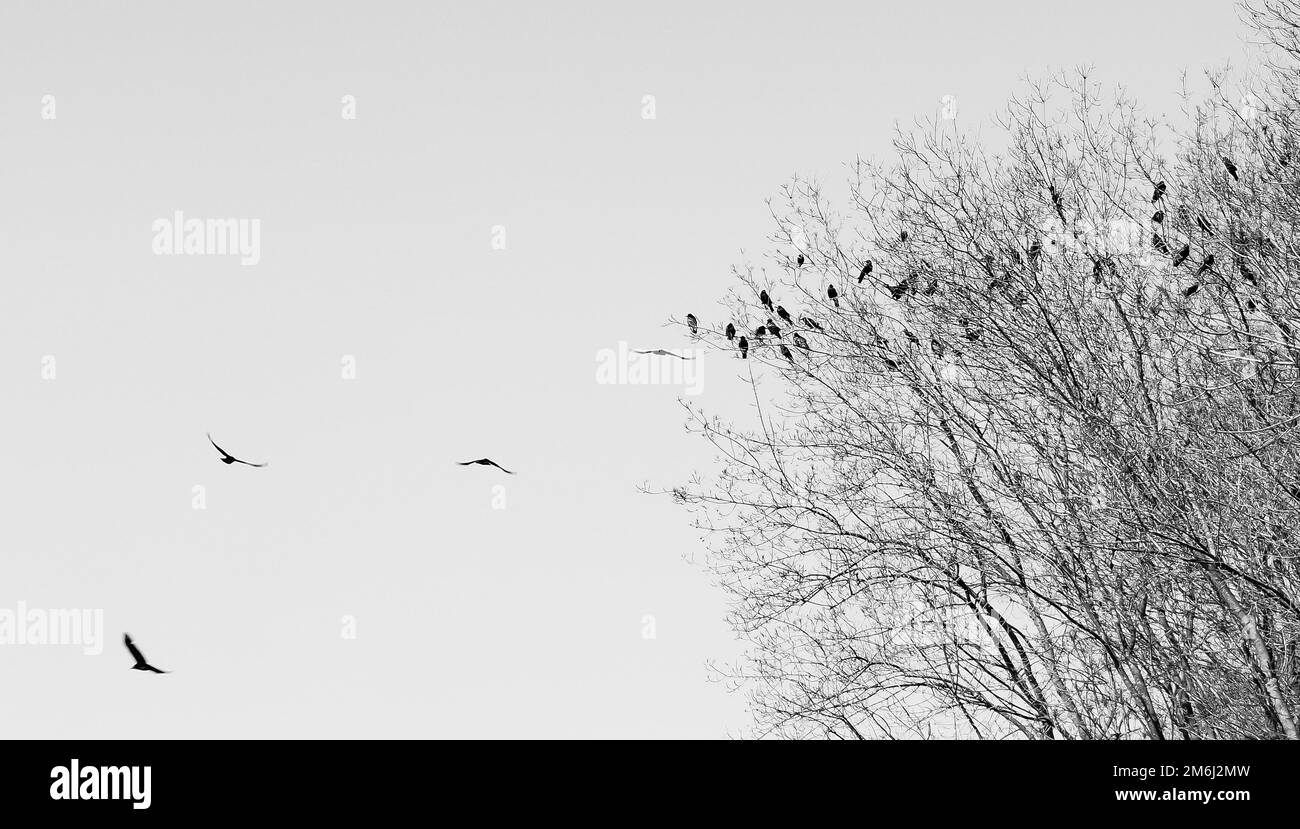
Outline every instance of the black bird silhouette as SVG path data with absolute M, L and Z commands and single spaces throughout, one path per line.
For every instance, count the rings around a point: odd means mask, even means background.
M 820 332 L 824 331 L 822 327 L 815 319 L 804 316 L 800 318 L 799 322 L 807 328 Z
M 686 321 L 691 334 L 696 334 L 698 329 L 698 319 L 692 314 L 688 313 L 686 316 Z
M 770 318 L 766 320 L 766 328 L 769 333 L 778 338 L 781 336 L 781 330 Z
M 1172 263 L 1174 267 L 1180 266 L 1190 255 L 1190 244 L 1183 246 L 1173 257 Z
M 915 274 L 913 273 L 899 283 L 888 288 L 892 299 L 897 301 L 907 293 L 913 290 L 915 279 Z
M 760 326 L 755 329 L 753 336 L 758 344 L 761 344 L 762 341 L 767 332 L 766 328 L 764 326 Z
M 1041 240 L 1035 240 L 1028 250 L 1028 255 L 1031 263 L 1036 262 L 1042 251 L 1042 245 Z
M 746 359 L 749 346 L 747 338 L 743 335 L 739 337 L 738 346 L 741 353 L 742 359 Z
M 907 242 L 909 237 L 908 231 L 904 230 L 900 232 L 900 242 Z
M 787 346 L 782 344 L 779 350 L 782 356 L 786 358 L 793 366 L 793 362 L 794 363 L 792 354 Z
M 516 474 L 506 469 L 490 459 L 486 458 L 479 459 L 465 462 L 458 462 L 458 465 L 466 466 L 469 465 L 476 465 L 493 466 L 508 474 Z
M 735 335 L 736 331 L 734 324 L 728 323 L 725 330 L 725 335 L 728 341 L 733 340 Z
M 1156 183 L 1153 193 L 1152 200 L 1153 204 L 1159 201 L 1164 195 L 1166 191 L 1166 183 L 1163 179 Z
M 679 355 L 663 349 L 655 349 L 653 350 L 637 350 L 633 353 L 642 354 L 649 354 L 661 356 L 669 356 L 684 360 L 692 360 L 695 358 Z
M 1225 167 L 1234 180 L 1239 180 L 1238 174 L 1236 166 L 1230 158 L 1224 156 L 1222 160 Z
M 839 307 L 838 298 L 838 293 L 833 285 L 828 286 L 827 294 L 828 298 L 832 300 L 837 308 Z
M 863 282 L 866 277 L 873 271 L 873 264 L 871 260 L 866 260 L 860 272 L 858 279 L 859 284 Z
M 802 267 L 805 262 L 805 258 L 803 254 L 799 254 L 796 261 L 797 267 Z
M 777 316 L 788 324 L 793 324 L 792 318 L 786 309 L 779 305 L 776 308 Z
M 792 338 L 795 345 L 807 354 L 809 353 L 809 346 L 805 338 L 797 333 L 793 333 Z
M 135 663 L 132 667 L 133 670 L 149 671 L 161 674 L 169 672 L 159 669 L 149 664 L 140 650 L 134 644 L 129 634 L 124 634 L 124 641 L 126 647 L 135 661 Z
M 1152 238 L 1152 245 L 1154 249 L 1166 255 L 1170 253 L 1167 243 L 1162 239 L 1158 233 L 1153 233 Z
M 1198 227 L 1204 232 L 1208 234 L 1214 232 L 1214 228 L 1202 215 L 1198 215 L 1196 221 Z
M 772 310 L 773 306 L 771 299 L 766 290 L 762 290 L 760 293 L 760 303 L 770 311 Z
M 228 465 L 235 463 L 239 463 L 259 468 L 267 466 L 267 463 L 256 464 L 238 459 L 228 453 L 214 442 L 209 432 L 207 436 L 214 447 L 220 452 L 222 456 L 219 460 Z
M 1182 293 L 1184 297 L 1190 297 L 1198 291 L 1200 287 L 1199 283 L 1193 283 L 1191 286 L 1183 290 Z
M 1151 221 L 1156 224 L 1162 224 L 1165 218 L 1165 214 L 1163 210 L 1158 210 L 1151 216 Z
M 1209 254 L 1203 261 L 1196 272 L 1196 275 L 1199 276 L 1207 272 L 1213 267 L 1215 260 L 1214 254 Z
M 1066 223 L 1066 218 L 1063 209 L 1063 201 L 1059 192 L 1054 185 L 1049 185 L 1049 190 L 1054 208 L 1064 223 Z

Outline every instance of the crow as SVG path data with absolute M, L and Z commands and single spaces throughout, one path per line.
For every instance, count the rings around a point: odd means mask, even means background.
M 1165 218 L 1165 214 L 1163 210 L 1157 210 L 1151 217 L 1151 221 L 1156 224 L 1162 224 Z
M 1153 204 L 1159 201 L 1164 195 L 1166 191 L 1166 183 L 1163 179 L 1156 183 L 1151 200 Z
M 900 232 L 900 241 L 904 243 L 908 241 L 909 237 L 908 231 L 904 230 Z
M 797 258 L 796 263 L 798 267 L 802 267 L 805 263 L 805 258 L 803 254 L 799 254 Z
M 864 280 L 873 270 L 873 264 L 871 260 L 866 260 L 860 272 L 858 279 L 858 283 L 861 284 Z
M 781 335 L 779 328 L 770 318 L 766 320 L 766 325 L 767 331 L 775 337 L 779 339 Z
M 734 339 L 736 331 L 734 324 L 728 323 L 725 330 L 725 335 L 728 341 L 730 341 Z
M 793 366 L 793 362 L 794 363 L 792 354 L 788 348 L 784 344 L 780 346 L 779 350 L 782 356 L 786 358 Z
M 692 360 L 696 358 L 679 355 L 663 349 L 656 349 L 654 350 L 637 350 L 633 353 L 642 354 L 651 354 L 661 356 L 669 356 L 684 360 Z
M 1172 265 L 1176 267 L 1180 266 L 1190 256 L 1190 245 L 1188 244 L 1182 247 L 1172 258 Z
M 749 346 L 747 338 L 743 335 L 739 337 L 738 346 L 741 353 L 742 359 L 746 359 Z
M 480 459 L 464 462 L 458 462 L 458 465 L 466 466 L 475 464 L 495 467 L 508 474 L 516 474 L 506 469 L 495 462 L 487 458 L 482 458 Z
M 809 353 L 809 346 L 805 338 L 796 332 L 792 337 L 792 339 L 795 345 L 807 354 Z
M 686 321 L 689 329 L 692 335 L 696 334 L 698 329 L 698 319 L 692 314 L 688 313 L 686 316 Z
M 1029 261 L 1032 263 L 1036 262 L 1042 251 L 1042 245 L 1041 240 L 1035 240 L 1028 250 Z
M 1152 238 L 1152 245 L 1155 250 L 1165 254 L 1169 254 L 1169 249 L 1167 243 L 1162 239 L 1158 233 L 1153 233 Z
M 782 306 L 778 305 L 776 308 L 776 313 L 778 317 L 788 324 L 793 324 L 792 318 L 786 309 Z
M 222 456 L 219 460 L 228 465 L 235 463 L 239 463 L 258 468 L 264 467 L 268 465 L 267 463 L 256 464 L 238 459 L 228 453 L 214 442 L 208 432 L 207 436 L 214 447 L 220 452 Z
M 1203 261 L 1196 272 L 1196 275 L 1199 276 L 1207 272 L 1213 267 L 1215 260 L 1214 254 L 1209 254 Z
M 828 286 L 827 294 L 828 298 L 832 300 L 837 308 L 839 307 L 838 298 L 838 293 L 833 285 Z
M 1183 296 L 1188 298 L 1197 293 L 1200 287 L 1199 283 L 1193 283 L 1192 285 L 1182 291 Z
M 766 290 L 762 290 L 759 297 L 760 303 L 770 311 L 774 308 L 771 299 Z
M 756 341 L 761 344 L 763 337 L 767 334 L 767 330 L 764 326 L 760 326 L 755 329 L 753 336 L 754 336 Z
M 807 328 L 821 332 L 823 331 L 822 326 L 814 319 L 804 316 L 799 319 L 799 322 Z
M 1234 180 L 1239 180 L 1237 168 L 1231 159 L 1225 156 L 1221 158 L 1225 167 Z
M 1063 209 L 1063 201 L 1061 196 L 1054 185 L 1049 185 L 1049 190 L 1054 208 L 1060 217 L 1063 223 L 1068 224 Z
M 892 299 L 897 301 L 907 293 L 913 290 L 913 285 L 916 274 L 911 274 L 901 282 L 888 288 Z
M 133 670 L 149 671 L 160 674 L 169 673 L 148 664 L 143 654 L 134 644 L 129 634 L 124 634 L 124 641 L 126 647 L 136 662 L 132 667 Z

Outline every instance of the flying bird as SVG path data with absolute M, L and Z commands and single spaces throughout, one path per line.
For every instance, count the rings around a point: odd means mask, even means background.
M 866 261 L 861 270 L 858 279 L 858 284 L 862 283 L 867 276 L 873 271 L 873 264 L 871 260 L 866 260 Z
M 135 661 L 135 663 L 132 667 L 133 670 L 149 671 L 161 674 L 169 672 L 159 669 L 149 664 L 140 650 L 134 644 L 129 634 L 124 634 L 124 641 L 126 647 Z
M 777 316 L 788 324 L 793 324 L 792 318 L 786 309 L 782 306 L 778 305 L 776 309 Z
M 637 350 L 633 353 L 642 354 L 651 354 L 661 356 L 669 356 L 684 360 L 692 360 L 695 358 L 679 355 L 663 349 L 655 349 L 653 350 Z
M 746 359 L 749 346 L 747 338 L 743 335 L 739 337 L 738 344 L 742 359 Z
M 479 459 L 465 462 L 458 462 L 458 465 L 466 466 L 471 465 L 476 465 L 493 466 L 508 474 L 516 474 L 506 469 L 490 459 L 486 458 Z
M 796 332 L 792 337 L 792 339 L 795 345 L 807 354 L 809 353 L 809 345 L 805 338 Z
M 725 330 L 725 335 L 728 341 L 730 341 L 734 339 L 736 331 L 734 324 L 728 323 Z
M 1156 183 L 1153 193 L 1152 200 L 1153 204 L 1159 201 L 1164 195 L 1166 191 L 1166 183 L 1163 179 Z
M 688 313 L 686 316 L 686 321 L 691 334 L 696 334 L 698 329 L 698 321 L 695 315 Z
M 771 299 L 766 290 L 762 290 L 760 293 L 760 303 L 770 311 L 772 310 L 773 306 Z
M 1176 267 L 1180 266 L 1190 256 L 1190 244 L 1185 245 L 1173 256 L 1172 265 Z
M 793 362 L 794 363 L 792 354 L 787 346 L 781 345 L 779 350 L 782 356 L 786 358 L 793 366 Z
M 267 463 L 256 464 L 238 459 L 228 453 L 215 443 L 208 432 L 207 436 L 214 447 L 220 452 L 222 456 L 219 460 L 228 465 L 235 463 L 239 463 L 259 468 L 267 466 Z
M 808 317 L 804 316 L 799 319 L 799 322 L 807 328 L 820 332 L 824 330 L 821 325 L 815 320 Z
M 838 298 L 838 293 L 833 285 L 828 287 L 827 294 L 828 298 L 832 300 L 837 308 L 839 307 Z
M 1230 158 L 1224 156 L 1222 160 L 1225 167 L 1234 180 L 1239 180 L 1238 174 L 1236 166 Z

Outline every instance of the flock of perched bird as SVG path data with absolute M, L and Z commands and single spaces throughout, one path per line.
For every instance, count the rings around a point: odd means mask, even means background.
M 735 342 L 741 358 L 746 359 L 751 348 L 751 335 L 754 345 L 762 345 L 768 335 L 776 338 L 780 355 L 794 365 L 794 354 L 782 341 L 782 324 L 794 326 L 795 320 L 785 307 L 773 303 L 767 289 L 759 292 L 759 303 L 782 322 L 777 324 L 770 316 L 750 334 L 742 332 L 730 321 L 723 332 L 728 342 Z M 1155 183 L 1151 201 L 1158 208 L 1150 219 L 1157 229 L 1152 233 L 1151 247 L 1170 258 L 1173 267 L 1177 269 L 1187 262 L 1193 252 L 1190 240 L 1175 251 L 1162 233 L 1166 226 L 1164 205 L 1167 183 L 1162 180 Z M 932 278 L 922 288 L 919 274 L 913 272 L 900 282 L 886 287 L 892 299 L 897 301 L 909 294 L 933 295 L 938 289 L 938 281 Z M 1215 271 L 1216 257 L 1210 252 L 1201 260 L 1194 273 L 1192 284 L 1180 291 L 1188 299 L 1201 289 L 1201 277 Z M 1055 185 L 1049 185 L 1048 190 L 1053 208 L 1064 225 L 1068 226 L 1063 197 Z M 1006 286 L 1006 282 L 995 274 L 992 254 L 984 256 L 984 268 L 993 278 L 991 290 Z M 1109 256 L 1094 257 L 1093 276 L 1100 282 L 1104 267 L 1115 268 Z M 958 321 L 965 330 L 965 338 L 974 342 L 980 338 L 980 329 L 965 317 Z M 824 330 L 817 320 L 801 315 L 796 322 L 806 330 L 820 332 Z M 807 356 L 810 352 L 809 342 L 799 332 L 793 332 L 790 341 Z M 1248 282 L 1258 284 L 1254 275 L 1241 257 L 1236 255 L 1237 268 Z M 859 271 L 857 283 L 861 284 L 874 271 L 874 263 L 867 258 Z M 1225 156 L 1220 159 L 1234 182 L 1239 180 L 1238 168 L 1231 159 Z M 1196 215 L 1195 224 L 1205 234 L 1214 234 L 1214 226 L 1202 215 Z M 1038 261 L 1043 249 L 1041 241 L 1036 240 L 1028 248 L 1030 263 Z M 826 298 L 838 309 L 840 295 L 835 285 L 829 284 L 826 291 Z M 699 320 L 692 312 L 684 318 L 692 336 L 698 334 Z M 1251 240 L 1240 229 L 1232 240 L 1242 248 Z M 808 260 L 801 252 L 796 259 L 796 267 L 803 267 Z M 1012 301 L 1018 306 L 1028 297 L 1020 291 Z M 932 347 L 941 358 L 945 348 L 932 340 Z M 637 352 L 677 356 L 661 349 Z M 1009 254 L 1016 263 L 1024 261 L 1013 249 Z M 909 237 L 908 231 L 901 231 L 900 240 L 906 244 Z M 910 331 L 904 333 L 915 345 L 918 339 Z M 1255 310 L 1255 302 L 1247 300 L 1247 310 Z M 1289 156 L 1283 156 L 1283 167 L 1289 162 Z M 1267 244 L 1262 236 L 1254 241 Z M 885 359 L 893 367 L 898 367 L 893 361 Z

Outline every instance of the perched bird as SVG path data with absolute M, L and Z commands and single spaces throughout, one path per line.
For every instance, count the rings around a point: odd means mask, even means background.
M 209 433 L 207 433 L 209 440 L 222 456 L 219 460 L 228 465 L 235 463 L 239 463 L 253 467 L 259 468 L 267 466 L 267 463 L 256 464 L 238 459 L 228 453 L 214 442 Z
M 1042 245 L 1041 240 L 1035 240 L 1028 250 L 1028 255 L 1031 263 L 1036 262 L 1042 251 Z
M 827 294 L 828 298 L 832 300 L 837 308 L 839 307 L 838 298 L 838 293 L 833 285 L 828 286 Z
M 1176 267 L 1180 266 L 1190 256 L 1190 245 L 1186 244 L 1173 256 L 1172 265 Z
M 1214 228 L 1203 216 L 1198 214 L 1196 221 L 1197 226 L 1205 233 L 1209 234 L 1214 232 Z
M 907 242 L 909 238 L 909 234 L 907 230 L 903 230 L 900 234 L 900 242 Z
M 1094 282 L 1100 284 L 1103 276 L 1103 266 L 1100 259 L 1095 259 L 1092 274 L 1093 274 Z
M 809 353 L 809 346 L 805 338 L 797 333 L 793 333 L 792 339 L 796 347 L 800 348 L 802 350 L 807 354 Z
M 656 349 L 654 350 L 637 350 L 633 353 L 642 354 L 651 354 L 661 356 L 669 356 L 684 360 L 692 360 L 696 358 L 679 355 L 663 349 Z
M 128 634 L 124 634 L 124 641 L 126 647 L 135 661 L 135 663 L 132 667 L 133 670 L 149 671 L 161 674 L 169 672 L 159 669 L 149 664 L 140 650 L 134 644 L 132 639 Z
M 797 267 L 802 267 L 805 263 L 805 258 L 803 254 L 799 254 L 796 261 Z
M 688 313 L 686 316 L 686 321 L 691 334 L 696 334 L 698 329 L 698 319 L 692 314 Z
M 1166 191 L 1166 183 L 1163 179 L 1156 183 L 1153 193 L 1152 200 L 1153 204 L 1159 201 L 1164 195 Z
M 480 459 L 464 462 L 459 462 L 458 465 L 466 466 L 475 464 L 495 467 L 508 474 L 516 474 L 506 469 L 495 462 L 487 458 L 482 458 Z
M 1163 210 L 1157 210 L 1151 217 L 1151 221 L 1156 224 L 1162 224 L 1165 218 L 1165 214 Z
M 899 283 L 888 288 L 892 299 L 897 301 L 907 293 L 913 291 L 915 279 L 915 274 L 913 273 Z
M 1152 245 L 1155 250 L 1165 254 L 1169 254 L 1169 249 L 1167 243 L 1162 239 L 1158 233 L 1153 233 L 1152 238 Z
M 788 347 L 783 344 L 779 347 L 780 354 L 784 357 L 793 365 L 793 357 Z
M 822 327 L 815 319 L 804 316 L 799 319 L 800 324 L 804 325 L 805 327 L 819 332 L 823 331 Z
M 781 337 L 780 329 L 770 318 L 766 320 L 766 325 L 767 331 L 777 338 Z
M 747 338 L 743 335 L 739 337 L 738 344 L 742 359 L 746 359 L 749 346 Z
M 866 260 L 866 261 L 861 270 L 858 279 L 858 283 L 861 284 L 864 280 L 873 270 L 873 264 L 871 260 Z
M 888 357 L 882 357 L 882 361 L 891 369 L 896 370 L 899 368 L 899 364 L 894 360 Z
M 1222 160 L 1225 167 L 1234 180 L 1239 180 L 1238 174 L 1236 166 L 1230 158 L 1224 156 Z
M 776 313 L 779 318 L 789 324 L 793 324 L 792 318 L 786 309 L 782 306 L 778 305 L 776 308 Z
M 730 341 L 734 339 L 736 331 L 734 324 L 728 323 L 725 330 L 725 335 L 728 341 Z
M 1054 185 L 1049 185 L 1049 190 L 1054 208 L 1060 217 L 1063 223 L 1067 223 L 1063 208 L 1063 201 L 1061 196 Z
M 946 349 L 942 343 L 936 339 L 932 337 L 930 341 L 931 349 L 935 356 L 942 360 L 946 353 Z
M 927 296 L 932 296 L 938 289 L 939 283 L 937 279 L 931 278 L 923 292 Z
M 769 295 L 766 290 L 762 290 L 759 297 L 760 303 L 770 311 L 773 309 L 773 304 Z
M 1196 293 L 1200 287 L 1199 283 L 1193 283 L 1192 285 L 1182 291 L 1183 297 L 1190 297 Z
M 1203 261 L 1196 272 L 1196 275 L 1199 276 L 1207 272 L 1213 267 L 1215 260 L 1214 254 L 1209 254 Z

